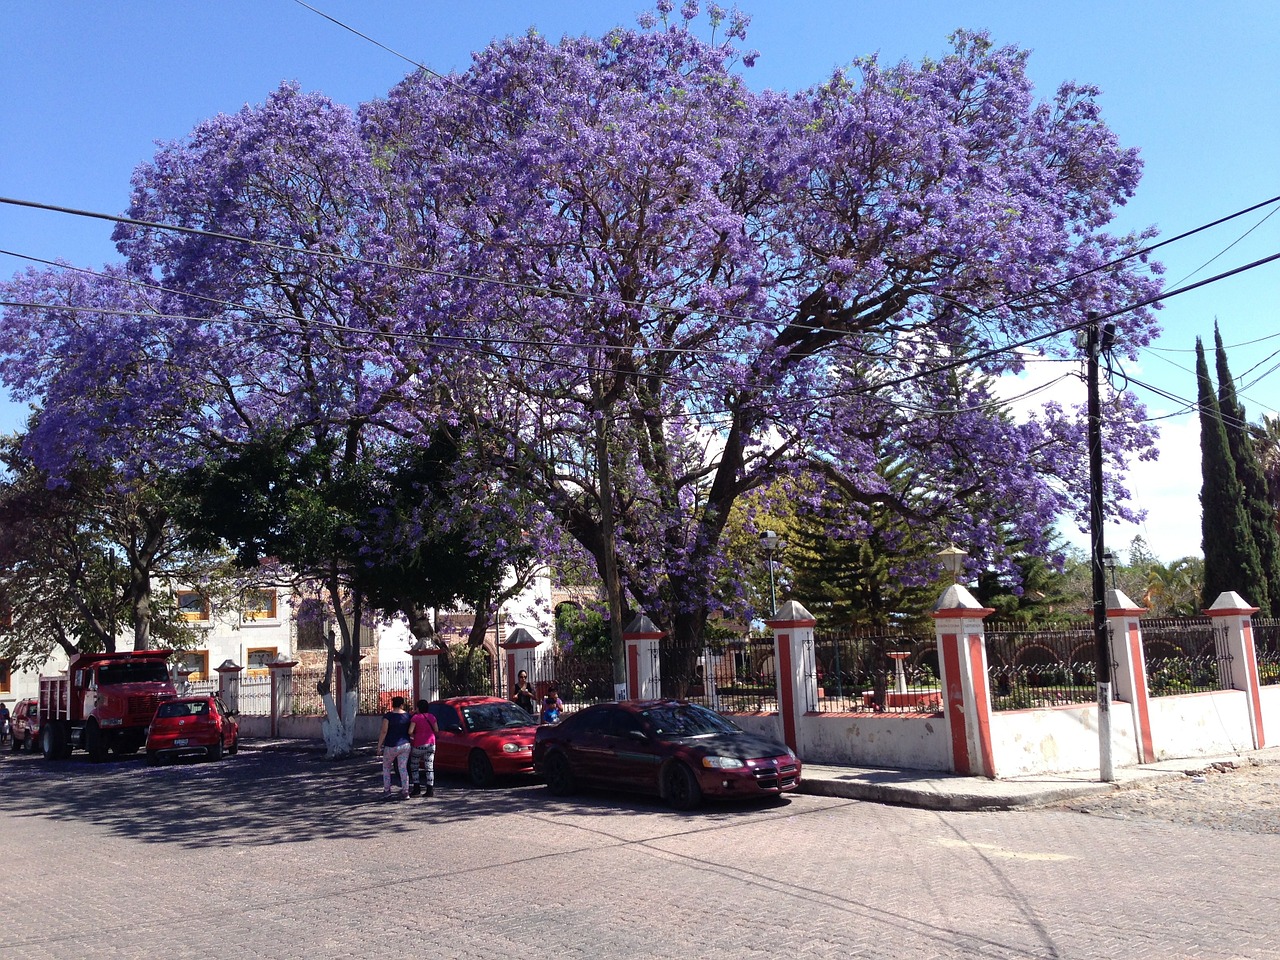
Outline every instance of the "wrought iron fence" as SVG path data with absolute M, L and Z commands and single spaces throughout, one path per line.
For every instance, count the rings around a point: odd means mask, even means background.
M 775 646 L 773 639 L 768 637 L 748 637 L 710 644 L 703 648 L 695 663 L 696 682 L 689 685 L 686 697 L 723 712 L 764 712 L 778 710 Z
M 1193 618 L 1150 618 L 1142 621 L 1148 691 L 1151 697 L 1231 689 L 1231 657 L 1227 641 L 1227 623 L 1214 623 L 1209 617 Z
M 539 658 L 530 672 L 530 682 L 539 696 L 544 696 L 549 683 L 556 682 L 558 695 L 565 704 L 565 713 L 593 703 L 613 700 L 613 664 L 611 654 L 559 649 Z M 508 678 L 509 689 L 503 693 L 509 696 L 514 684 L 514 678 Z
M 1001 624 L 992 624 L 985 632 L 991 704 L 993 710 L 1012 710 L 1095 702 L 1097 695 L 1097 638 L 1092 624 L 1072 624 L 1042 627 Z M 1110 631 L 1108 631 L 1108 656 L 1111 656 Z
M 271 684 L 269 676 L 247 676 L 242 674 L 239 683 L 238 697 L 239 711 L 242 715 L 253 716 L 269 716 L 271 712 Z
M 368 715 L 380 715 L 391 709 L 392 697 L 401 696 L 408 704 L 412 697 L 412 664 L 405 661 L 397 661 L 370 668 L 362 669 L 360 675 L 360 692 L 358 713 Z
M 292 671 L 292 702 L 291 711 L 294 716 L 320 716 L 324 714 L 323 701 L 318 691 L 318 685 L 324 679 L 325 671 L 323 667 L 309 667 L 300 669 L 296 668 Z
M 1252 619 L 1252 627 L 1258 666 L 1259 683 L 1263 685 L 1280 684 L 1280 620 L 1269 618 Z
M 922 637 L 867 628 L 846 627 L 814 632 L 814 663 L 805 665 L 806 675 L 817 684 L 817 701 L 807 708 L 819 712 L 939 712 L 942 707 L 942 696 L 935 641 L 933 637 Z

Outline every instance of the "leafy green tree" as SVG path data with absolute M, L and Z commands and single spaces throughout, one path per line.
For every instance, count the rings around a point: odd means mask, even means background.
M 1199 416 L 1201 428 L 1202 476 L 1202 540 L 1205 570 L 1202 601 L 1208 607 L 1223 591 L 1234 590 L 1258 607 L 1265 617 L 1270 615 L 1266 581 L 1245 508 L 1244 490 L 1237 476 L 1217 399 L 1209 375 L 1203 345 L 1198 337 L 1196 343 Z
M 1280 601 L 1280 537 L 1277 533 L 1277 512 L 1246 416 L 1245 410 L 1238 398 L 1220 333 L 1215 322 L 1215 346 L 1218 381 L 1218 402 L 1236 475 L 1243 490 L 1250 531 L 1257 550 L 1266 588 L 1267 607 L 1274 611 Z

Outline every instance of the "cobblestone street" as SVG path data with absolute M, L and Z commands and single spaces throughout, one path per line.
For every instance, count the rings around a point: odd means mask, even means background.
M 1052 808 L 995 813 L 943 813 L 814 796 L 795 796 L 777 805 L 710 806 L 691 815 L 672 813 L 657 803 L 595 792 L 555 801 L 537 784 L 517 783 L 482 792 L 443 777 L 433 800 L 381 803 L 377 766 L 368 755 L 333 765 L 306 753 L 249 750 L 223 761 L 148 768 L 142 761 L 46 763 L 35 756 L 0 757 L 0 842 L 9 859 L 0 947 L 3 958 L 322 958 L 420 955 L 430 957 L 764 957 L 1201 958 L 1280 957 L 1274 793 L 1278 767 L 1234 770 Z M 1230 795 L 1267 815 L 1236 818 L 1210 798 Z

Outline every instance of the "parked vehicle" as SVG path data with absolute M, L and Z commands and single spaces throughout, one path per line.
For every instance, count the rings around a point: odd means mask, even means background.
M 154 765 L 165 759 L 176 759 L 181 756 L 204 756 L 211 760 L 220 760 L 224 754 L 233 755 L 238 752 L 238 723 L 235 711 L 229 711 L 217 695 L 199 695 L 166 700 L 160 704 L 148 729 L 146 753 L 148 763 Z
M 451 698 L 429 704 L 429 711 L 439 725 L 435 763 L 436 770 L 465 772 L 476 787 L 489 787 L 498 776 L 532 773 L 533 768 L 532 755 L 536 719 L 516 704 L 500 698 L 472 696 Z
M 533 762 L 554 795 L 566 795 L 585 784 L 660 796 L 677 809 L 688 810 L 698 806 L 704 796 L 751 797 L 776 796 L 798 788 L 802 764 L 785 744 L 746 732 L 725 717 L 699 705 L 677 700 L 653 700 L 598 704 L 588 707 L 551 726 L 537 728 Z
M 10 723 L 11 751 L 18 752 L 23 750 L 30 751 L 38 750 L 39 738 L 39 725 L 38 702 L 34 699 L 19 700 L 11 712 Z
M 109 750 L 120 755 L 136 753 L 145 743 L 147 728 L 161 702 L 177 696 L 167 668 L 168 649 L 113 653 L 78 654 L 71 659 L 66 674 L 40 677 L 39 704 L 40 742 L 43 756 L 48 760 L 68 758 L 76 746 L 84 748 L 95 763 L 104 760 Z

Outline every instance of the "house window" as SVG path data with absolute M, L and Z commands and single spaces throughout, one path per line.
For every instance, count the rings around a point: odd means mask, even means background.
M 180 671 L 188 671 L 188 680 L 192 682 L 209 679 L 208 658 L 208 652 L 201 650 L 189 651 L 180 652 L 178 662 Z
M 254 590 L 245 592 L 242 602 L 242 619 L 246 622 L 277 619 L 277 595 L 275 590 Z
M 248 676 L 264 676 L 268 674 L 268 664 L 275 660 L 277 656 L 277 647 L 263 647 L 261 648 L 251 648 L 246 651 L 246 664 Z
M 0 693 L 9 693 L 11 690 L 11 673 L 12 675 L 11 661 L 6 658 L 0 658 Z
M 178 590 L 177 595 L 177 600 L 180 617 L 186 621 L 207 621 L 210 617 L 210 613 L 208 600 L 196 590 Z

